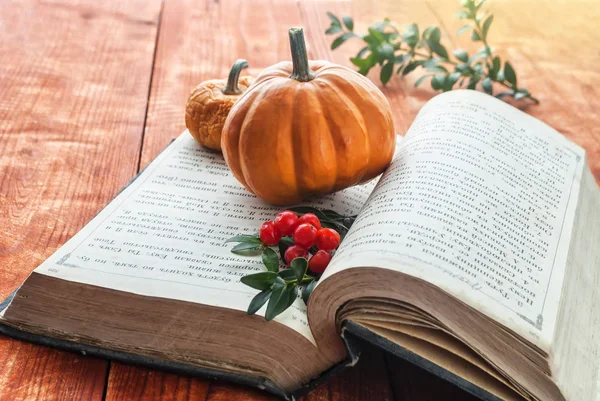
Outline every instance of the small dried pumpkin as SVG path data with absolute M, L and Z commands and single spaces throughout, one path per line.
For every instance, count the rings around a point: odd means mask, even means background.
M 265 201 L 274 204 L 290 204 L 300 202 L 305 196 L 329 193 L 368 181 L 381 173 L 390 163 L 394 154 L 396 138 L 390 106 L 382 92 L 369 80 L 351 69 L 325 61 L 308 61 L 302 28 L 291 28 L 290 35 L 292 62 L 282 62 L 263 70 L 251 87 L 233 106 L 223 128 L 221 145 L 224 157 L 235 177 L 249 190 Z
M 209 80 L 201 83 L 192 91 L 187 101 L 185 119 L 186 126 L 193 137 L 204 146 L 216 150 L 221 150 L 221 132 L 227 116 L 232 106 L 252 83 L 254 77 L 246 76 L 240 77 L 241 70 L 248 67 L 247 61 L 239 59 L 233 64 L 227 81 L 221 79 Z

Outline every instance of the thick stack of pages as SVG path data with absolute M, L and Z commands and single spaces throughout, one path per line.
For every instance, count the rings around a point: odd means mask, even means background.
M 308 311 L 300 299 L 272 323 L 244 312 L 255 292 L 238 281 L 241 276 L 262 269 L 260 260 L 233 255 L 224 240 L 239 233 L 251 233 L 278 211 L 245 191 L 230 174 L 221 156 L 203 149 L 185 132 L 85 227 L 38 268 L 1 307 L 0 331 L 26 340 L 122 360 L 253 384 L 291 399 L 335 367 L 356 361 L 355 337 L 363 338 L 390 352 L 407 359 L 487 400 L 600 401 L 600 250 L 600 191 L 586 164 L 585 151 L 539 121 L 490 96 L 470 91 L 455 91 L 437 96 L 424 106 L 399 147 L 395 161 L 377 182 L 306 202 L 310 205 L 359 215 L 310 298 Z

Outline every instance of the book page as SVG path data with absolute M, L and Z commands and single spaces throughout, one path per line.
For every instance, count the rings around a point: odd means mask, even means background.
M 582 171 L 585 164 L 584 151 L 551 128 L 500 100 L 475 91 L 453 91 L 435 97 L 423 107 L 407 134 L 397 157 L 377 185 L 321 280 L 347 268 L 372 266 L 396 270 L 428 281 L 508 327 L 544 349 L 549 346 L 554 329 Z
M 148 296 L 168 298 L 245 311 L 257 291 L 241 283 L 240 278 L 245 275 L 266 270 L 259 256 L 253 257 L 239 256 L 230 252 L 235 243 L 224 243 L 228 238 L 240 234 L 256 234 L 264 221 L 272 220 L 283 207 L 275 207 L 265 203 L 246 190 L 232 175 L 221 155 L 202 148 L 186 131 L 164 151 L 127 187 L 86 226 L 38 268 L 35 272 L 59 278 Z M 374 186 L 374 182 L 310 201 L 305 204 L 333 210 L 353 216 L 360 210 Z M 299 297 L 292 307 L 274 319 L 292 328 L 314 342 L 307 323 L 305 305 Z M 257 313 L 264 316 L 266 305 Z

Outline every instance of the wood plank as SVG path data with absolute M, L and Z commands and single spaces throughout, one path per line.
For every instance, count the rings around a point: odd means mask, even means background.
M 158 401 L 158 400 L 171 401 L 206 400 L 209 386 L 209 382 L 185 376 L 167 373 L 144 368 L 131 366 L 112 362 L 110 372 L 110 379 L 106 394 L 105 401 L 117 400 Z
M 600 62 L 600 53 L 588 50 L 596 45 L 595 25 L 588 22 L 600 20 L 600 9 L 586 0 L 566 2 L 514 0 L 498 2 L 490 1 L 485 5 L 495 16 L 490 33 L 490 43 L 501 57 L 511 61 L 523 86 L 540 99 L 541 104 L 537 106 L 527 103 L 518 103 L 526 112 L 550 125 L 586 149 L 592 171 L 600 184 L 600 88 L 600 72 L 596 67 Z M 422 29 L 429 25 L 439 25 L 443 33 L 442 41 L 448 49 L 465 48 L 472 54 L 481 46 L 471 42 L 467 35 L 457 38 L 454 33 L 463 23 L 454 17 L 459 8 L 459 2 L 450 0 L 432 0 L 426 2 L 415 0 L 372 2 L 368 0 L 339 1 L 302 0 L 300 4 L 304 21 L 314 52 L 313 56 L 330 60 L 354 68 L 349 60 L 363 44 L 358 40 L 350 41 L 334 51 L 328 50 L 334 37 L 322 34 L 330 24 L 326 12 L 331 11 L 337 15 L 346 14 L 355 17 L 355 32 L 362 33 L 374 22 L 388 17 L 400 26 L 416 21 Z M 397 131 L 402 134 L 407 130 L 419 109 L 435 92 L 425 84 L 419 88 L 412 86 L 420 74 L 411 74 L 406 78 L 395 77 L 385 88 L 379 82 L 379 70 L 375 69 L 368 75 L 385 92 L 393 109 Z
M 92 401 L 102 399 L 107 373 L 107 362 L 101 359 L 72 354 L 13 340 L 5 337 L 0 337 L 0 400 L 15 401 L 79 400 Z
M 135 173 L 138 163 L 160 4 L 160 0 L 123 2 L 47 1 L 4 1 L 0 7 L 0 169 L 0 224 L 2 228 L 0 246 L 0 299 L 4 298 L 22 282 L 31 271 L 91 219 Z M 1 337 L 0 394 L 10 400 L 101 399 L 107 362 L 25 344 Z
M 220 381 L 209 381 L 180 375 L 176 375 L 134 366 L 113 363 L 110 372 L 110 378 L 105 401 L 129 400 L 144 401 L 190 401 L 194 400 L 215 401 L 243 400 L 254 401 L 276 401 L 280 399 L 265 392 L 256 389 Z M 392 401 L 392 391 L 382 353 L 380 350 L 368 346 L 362 355 L 358 364 L 329 379 L 324 383 L 298 401 Z

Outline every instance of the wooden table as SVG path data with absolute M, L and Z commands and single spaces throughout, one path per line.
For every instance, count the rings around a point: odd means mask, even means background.
M 0 300 L 17 287 L 37 265 L 74 234 L 174 137 L 184 129 L 184 104 L 191 87 L 206 79 L 226 76 L 232 61 L 239 57 L 248 59 L 252 75 L 280 60 L 290 59 L 286 31 L 291 26 L 305 26 L 311 58 L 329 59 L 345 65 L 359 44 L 348 44 L 332 53 L 329 48 L 332 38 L 322 34 L 329 24 L 326 10 L 355 16 L 357 32 L 364 32 L 370 23 L 386 16 L 400 23 L 438 24 L 442 29 L 444 42 L 451 48 L 464 47 L 474 49 L 467 37 L 456 38 L 458 1 L 434 0 L 388 0 L 374 5 L 368 0 L 344 1 L 283 0 L 236 1 L 228 0 L 112 0 L 108 1 L 46 0 L 4 0 L 0 6 Z M 524 108 L 586 148 L 595 177 L 600 180 L 600 48 L 596 31 L 600 18 L 600 9 L 594 0 L 561 1 L 491 0 L 487 7 L 496 15 L 489 39 L 500 54 L 510 59 L 519 74 L 519 79 L 542 103 L 538 105 Z M 186 377 L 59 351 L 0 337 L 0 400 L 255 400 L 274 400 L 273 396 L 230 384 Z M 452 400 L 467 401 L 472 398 L 402 362 L 389 359 L 374 350 L 366 355 L 357 367 L 327 382 L 303 399 L 307 401 L 377 400 L 416 401 Z M 422 104 L 434 94 L 429 88 L 413 88 L 416 77 L 395 78 L 384 90 L 394 110 L 397 132 L 404 133 Z M 378 70 L 371 77 L 377 82 Z

